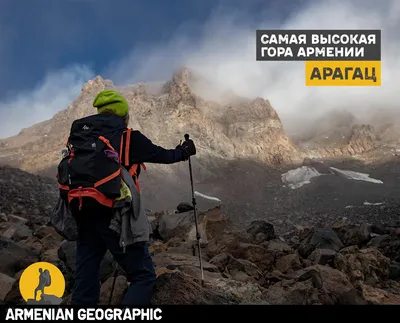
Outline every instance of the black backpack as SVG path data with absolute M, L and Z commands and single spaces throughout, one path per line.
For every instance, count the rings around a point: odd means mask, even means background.
M 107 207 L 112 207 L 115 199 L 120 196 L 121 182 L 121 167 L 127 167 L 133 177 L 138 187 L 138 175 L 139 165 L 129 165 L 129 153 L 131 129 L 127 129 L 124 118 L 110 114 L 98 114 L 75 120 L 72 124 L 64 155 L 58 166 L 57 180 L 60 191 L 60 197 L 67 201 L 72 211 L 96 207 L 100 205 Z M 125 157 L 122 161 L 123 148 Z

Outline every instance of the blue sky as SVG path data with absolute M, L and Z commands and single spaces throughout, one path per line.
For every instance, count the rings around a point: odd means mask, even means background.
M 259 13 L 259 9 L 269 7 L 283 16 L 296 5 L 304 1 L 286 0 L 286 5 L 277 7 L 277 1 L 246 1 L 247 5 L 243 5 L 244 1 L 188 0 L 95 0 L 34 0 L 30 1 L 16 0 L 4 0 L 1 5 L 0 24 L 2 32 L 0 69 L 2 76 L 0 80 L 0 93 L 7 98 L 19 92 L 33 87 L 45 77 L 46 73 L 79 63 L 87 65 L 97 74 L 102 74 L 107 78 L 107 68 L 110 64 L 123 58 L 133 49 L 166 43 L 183 29 L 194 45 L 204 25 L 212 13 L 224 6 L 241 10 L 243 19 L 254 18 Z
M 151 80 L 164 80 L 169 78 L 174 69 L 183 64 L 201 70 L 205 75 L 216 78 L 218 82 L 244 95 L 272 98 L 281 114 L 292 114 L 291 109 L 300 102 L 310 106 L 310 99 L 321 102 L 321 94 L 326 104 L 326 89 L 304 91 L 302 65 L 287 64 L 286 74 L 279 64 L 271 65 L 254 62 L 254 50 L 255 28 L 374 28 L 393 28 L 399 21 L 399 0 L 381 0 L 379 7 L 373 0 L 220 0 L 29 0 L 2 0 L 0 6 L 0 116 L 5 124 L 0 131 L 0 138 L 18 133 L 20 129 L 49 118 L 56 112 L 67 107 L 78 94 L 84 82 L 99 74 L 120 84 Z M 291 87 L 292 101 L 283 100 L 287 87 Z M 376 95 L 376 101 L 387 92 Z

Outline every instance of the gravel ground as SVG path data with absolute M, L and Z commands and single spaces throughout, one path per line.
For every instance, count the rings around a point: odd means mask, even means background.
M 324 165 L 317 167 L 320 172 L 327 172 L 330 166 L 340 169 L 368 173 L 373 178 L 381 180 L 384 184 L 378 184 L 347 179 L 334 174 L 321 176 L 312 179 L 310 183 L 296 189 L 285 187 L 281 180 L 281 174 L 295 167 L 277 169 L 267 168 L 262 165 L 244 160 L 221 163 L 219 167 L 212 170 L 212 176 L 205 176 L 200 180 L 194 167 L 195 190 L 207 195 L 222 199 L 222 208 L 235 225 L 241 226 L 257 219 L 268 220 L 274 224 L 278 232 L 286 232 L 299 225 L 305 226 L 328 225 L 345 220 L 352 223 L 366 222 L 400 226 L 400 217 L 398 212 L 400 205 L 399 193 L 400 173 L 400 163 L 395 159 L 384 164 L 374 165 L 365 165 L 356 161 L 325 161 Z M 1 210 L 25 215 L 29 218 L 31 214 L 47 216 L 53 203 L 57 190 L 54 179 L 43 179 L 15 169 L 1 167 L 0 176 L 2 197 Z M 174 208 L 181 202 L 191 202 L 191 192 L 187 162 L 177 166 L 171 166 L 180 175 L 162 176 L 150 166 L 148 171 L 141 176 L 146 208 L 154 212 Z M 216 204 L 197 196 L 200 211 Z M 371 204 L 364 205 L 365 201 Z M 26 207 L 30 204 L 33 208 Z
M 390 225 L 399 225 L 400 219 L 398 211 L 400 202 L 399 195 L 400 173 L 400 164 L 395 160 L 389 163 L 377 165 L 364 165 L 360 162 L 350 161 L 333 161 L 325 160 L 325 166 L 328 170 L 330 166 L 343 170 L 350 170 L 370 174 L 370 177 L 383 181 L 383 185 L 362 181 L 347 179 L 334 174 L 312 178 L 311 183 L 294 190 L 284 186 L 281 180 L 281 174 L 289 169 L 266 169 L 257 165 L 247 163 L 245 174 L 241 175 L 241 165 L 232 166 L 223 175 L 219 184 L 212 186 L 208 184 L 199 185 L 206 194 L 219 197 L 224 203 L 226 212 L 237 225 L 244 225 L 255 219 L 266 219 L 270 221 L 277 227 L 278 231 L 286 231 L 292 229 L 294 225 L 312 226 L 317 225 L 330 225 L 336 222 L 345 220 L 352 223 L 360 223 L 365 222 L 374 223 L 378 222 Z

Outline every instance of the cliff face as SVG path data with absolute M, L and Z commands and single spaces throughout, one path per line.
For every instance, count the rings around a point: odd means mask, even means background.
M 333 214 L 337 215 L 345 206 L 355 203 L 351 197 L 354 192 L 364 191 L 363 201 L 367 199 L 380 201 L 382 192 L 397 196 L 397 160 L 390 164 L 388 158 L 396 158 L 400 151 L 398 130 L 393 126 L 387 125 L 380 127 L 364 124 L 359 125 L 350 115 L 327 116 L 326 120 L 317 122 L 307 138 L 295 141 L 288 137 L 277 113 L 268 100 L 260 98 L 250 99 L 236 97 L 228 93 L 223 100 L 217 102 L 201 98 L 194 85 L 198 79 L 188 69 L 180 69 L 168 82 L 116 87 L 111 81 L 103 79 L 99 76 L 84 85 L 80 94 L 66 109 L 55 114 L 53 118 L 23 130 L 18 135 L 0 141 L 0 164 L 7 164 L 31 173 L 37 173 L 54 178 L 62 149 L 67 139 L 71 124 L 75 119 L 97 113 L 91 104 L 98 92 L 104 89 L 116 89 L 126 97 L 130 106 L 130 126 L 148 136 L 155 144 L 168 148 L 174 148 L 187 132 L 197 145 L 198 154 L 192 159 L 195 188 L 198 192 L 221 199 L 230 216 L 248 221 L 253 218 L 264 217 L 266 212 L 278 214 L 277 218 L 288 215 L 298 218 L 296 210 L 306 205 L 305 214 L 320 213 L 333 204 L 341 203 Z M 320 176 L 319 181 L 322 185 L 310 186 L 306 190 L 288 191 L 283 185 L 280 175 L 307 157 L 325 158 L 336 157 L 343 159 L 350 156 L 363 160 L 388 162 L 375 177 L 391 183 L 384 189 L 361 188 Z M 148 171 L 141 174 L 141 185 L 146 207 L 157 211 L 176 206 L 179 202 L 191 200 L 191 191 L 187 163 L 179 163 L 172 165 L 148 164 Z M 353 169 L 354 164 L 335 165 L 341 169 Z M 374 170 L 361 168 L 355 170 L 368 173 Z M 342 200 L 344 195 L 349 195 L 349 203 Z M 335 192 L 347 192 L 338 197 Z M 199 205 L 204 202 L 204 198 L 199 198 Z
M 67 138 L 71 123 L 77 119 L 97 112 L 91 105 L 95 96 L 101 90 L 114 88 L 122 93 L 129 103 L 131 117 L 130 126 L 141 131 L 157 144 L 169 148 L 176 147 L 184 133 L 189 133 L 198 146 L 199 165 L 209 165 L 209 157 L 228 159 L 248 159 L 271 164 L 289 163 L 300 158 L 300 154 L 296 147 L 286 135 L 279 117 L 268 101 L 261 98 L 224 106 L 216 103 L 204 100 L 194 94 L 190 87 L 191 72 L 186 69 L 181 69 L 157 91 L 152 90 L 146 84 L 124 87 L 115 87 L 110 80 L 104 80 L 99 76 L 85 84 L 76 100 L 66 109 L 58 113 L 51 119 L 22 130 L 19 135 L 0 141 L 0 158 L 26 171 L 39 172 L 54 166 L 59 161 L 59 152 Z
M 309 156 L 318 158 L 341 157 L 357 157 L 364 161 L 370 160 L 377 162 L 383 157 L 391 155 L 396 155 L 400 143 L 399 140 L 400 136 L 394 125 L 386 125 L 379 127 L 363 124 L 352 124 L 354 125 L 337 127 L 324 132 L 314 137 L 307 141 L 300 142 L 299 145 L 302 150 L 306 151 Z
M 256 157 L 259 161 L 271 164 L 279 164 L 290 163 L 299 158 L 300 154 L 297 148 L 291 140 L 285 134 L 281 121 L 269 102 L 260 98 L 258 98 L 246 104 L 242 104 L 228 107 L 222 119 L 226 126 L 226 134 L 233 142 L 236 155 L 241 157 L 252 156 Z

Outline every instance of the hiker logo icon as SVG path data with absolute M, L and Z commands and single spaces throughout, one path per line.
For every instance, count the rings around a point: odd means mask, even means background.
M 65 280 L 61 271 L 53 264 L 46 262 L 38 262 L 32 264 L 23 271 L 19 283 L 19 287 L 21 295 L 28 305 L 59 305 L 62 301 L 62 297 L 65 291 Z

